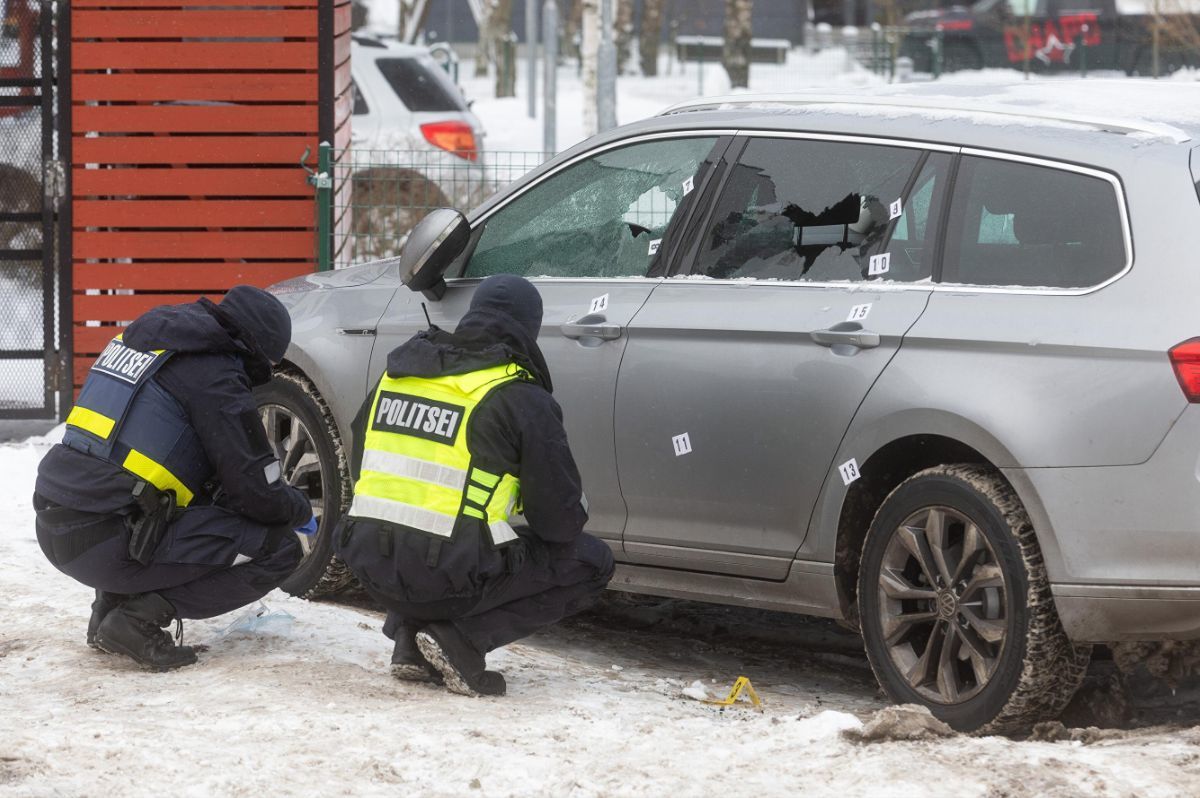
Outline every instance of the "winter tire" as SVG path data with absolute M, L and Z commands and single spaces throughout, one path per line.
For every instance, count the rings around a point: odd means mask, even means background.
M 995 469 L 978 465 L 943 465 L 919 472 L 898 486 L 882 503 L 868 531 L 859 569 L 859 611 L 866 652 L 874 673 L 888 696 L 896 702 L 922 704 L 955 729 L 985 733 L 1015 733 L 1060 713 L 1084 678 L 1091 647 L 1074 645 L 1067 639 L 1055 610 L 1041 553 L 1029 518 L 1014 491 Z
M 295 372 L 278 372 L 270 383 L 256 389 L 255 395 L 267 437 L 282 465 L 283 478 L 290 484 L 304 491 L 311 501 L 319 529 L 314 536 L 297 534 L 305 554 L 298 567 L 281 586 L 283 590 L 296 596 L 311 597 L 334 593 L 346 587 L 352 580 L 352 575 L 333 554 L 333 530 L 348 503 L 352 488 L 341 441 L 329 409 L 310 382 Z

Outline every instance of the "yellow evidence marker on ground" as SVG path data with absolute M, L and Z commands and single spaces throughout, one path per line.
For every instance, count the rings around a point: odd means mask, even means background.
M 747 695 L 751 703 L 757 710 L 762 711 L 763 703 L 757 694 L 748 678 L 744 676 L 739 676 L 734 683 L 727 697 L 721 700 L 705 699 L 702 703 L 724 707 L 734 705 L 744 691 Z

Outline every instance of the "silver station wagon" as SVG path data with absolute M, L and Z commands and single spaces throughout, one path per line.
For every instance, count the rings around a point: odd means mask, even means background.
M 298 594 L 336 590 L 349 578 L 330 554 L 332 527 L 348 502 L 349 424 L 392 350 L 427 324 L 453 329 L 481 276 L 510 272 L 532 278 L 546 304 L 541 337 L 590 504 L 589 531 L 610 543 L 619 564 L 612 588 L 830 617 L 860 628 L 871 666 L 891 699 L 922 704 L 960 730 L 1015 732 L 1061 711 L 1085 675 L 1093 642 L 1200 639 L 1200 184 L 1200 85 L 1078 81 L 1002 87 L 934 86 L 873 94 L 742 96 L 694 102 L 588 140 L 529 174 L 465 218 L 455 210 L 436 211 L 415 230 L 400 258 L 285 282 L 274 288 L 294 316 L 294 342 L 276 380 L 260 392 L 263 419 L 292 483 L 309 491 L 322 524 L 289 588 Z

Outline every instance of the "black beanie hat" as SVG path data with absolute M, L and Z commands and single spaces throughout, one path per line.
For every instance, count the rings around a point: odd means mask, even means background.
M 488 277 L 481 282 L 472 298 L 470 306 L 471 310 L 488 309 L 502 313 L 517 321 L 536 340 L 541 328 L 543 309 L 542 298 L 534 285 L 526 279 L 517 275 L 502 274 Z
M 247 332 L 264 355 L 275 365 L 283 359 L 291 339 L 291 318 L 286 308 L 275 296 L 260 288 L 247 285 L 238 285 L 229 290 L 219 305 L 243 331 Z

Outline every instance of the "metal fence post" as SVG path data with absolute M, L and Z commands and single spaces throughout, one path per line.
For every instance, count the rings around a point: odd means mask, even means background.
M 543 55 L 544 59 L 543 104 L 543 151 L 549 155 L 556 153 L 556 107 L 558 44 L 557 0 L 545 0 L 543 7 Z
M 935 80 L 941 76 L 943 68 L 944 32 L 939 24 L 936 30 L 934 39 L 932 73 Z
M 880 25 L 874 22 L 871 26 L 872 73 L 882 76 L 885 71 L 885 67 L 882 56 L 881 37 Z
M 1088 30 L 1088 26 L 1085 24 L 1078 35 L 1078 45 L 1080 52 L 1080 66 L 1081 78 L 1087 78 L 1087 44 L 1086 39 Z
M 310 178 L 316 189 L 318 252 L 317 271 L 329 271 L 332 267 L 332 232 L 331 228 L 333 179 L 332 174 L 332 145 L 327 142 L 321 142 L 318 147 L 318 161 L 317 174 Z
M 536 73 L 537 53 L 537 0 L 526 0 L 525 7 L 526 20 L 525 25 L 527 56 L 528 115 L 531 119 L 536 117 L 536 91 L 537 77 Z

